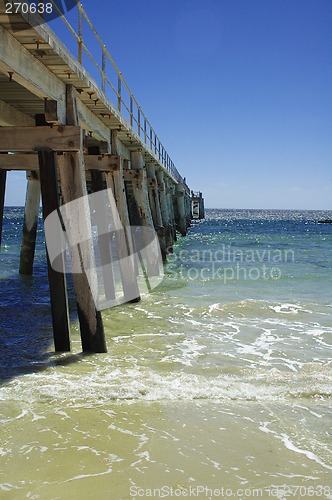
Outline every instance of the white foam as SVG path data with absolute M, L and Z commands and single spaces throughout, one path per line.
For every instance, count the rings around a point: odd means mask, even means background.
M 269 308 L 278 313 L 285 314 L 297 314 L 300 312 L 311 313 L 311 311 L 300 306 L 295 304 L 289 303 L 283 303 L 283 304 L 275 306 L 269 306 Z
M 314 461 L 323 467 L 332 470 L 332 466 L 329 465 L 322 461 L 317 455 L 310 451 L 299 448 L 296 446 L 294 444 L 291 440 L 287 434 L 281 434 L 281 438 L 286 448 L 297 453 L 305 455 L 307 458 Z

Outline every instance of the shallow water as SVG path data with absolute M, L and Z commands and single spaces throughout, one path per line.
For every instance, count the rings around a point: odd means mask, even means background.
M 260 489 L 260 498 L 307 498 L 313 493 L 322 498 L 332 498 L 331 414 L 332 346 L 331 261 L 332 225 L 317 224 L 317 220 L 331 217 L 332 213 L 271 211 L 208 211 L 206 220 L 193 225 L 187 237 L 179 239 L 167 264 L 163 284 L 139 303 L 120 306 L 103 313 L 108 347 L 108 354 L 82 356 L 74 310 L 72 314 L 72 354 L 54 354 L 53 350 L 42 234 L 40 229 L 34 278 L 24 279 L 17 276 L 19 243 L 22 211 L 7 209 L 0 272 L 1 295 L 0 350 L 2 385 L 0 389 L 2 434 L 0 440 L 0 488 L 5 498 L 140 498 L 195 495 L 204 498 L 216 498 L 224 487 L 237 498 L 253 497 L 253 488 Z

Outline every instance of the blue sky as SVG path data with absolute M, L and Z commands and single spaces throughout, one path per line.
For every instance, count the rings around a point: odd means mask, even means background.
M 84 7 L 141 106 L 182 175 L 186 177 L 190 188 L 203 191 L 207 207 L 242 208 L 332 209 L 332 0 L 85 0 Z M 24 200 L 24 181 L 17 182 L 17 174 L 10 174 L 6 204 L 22 204 Z

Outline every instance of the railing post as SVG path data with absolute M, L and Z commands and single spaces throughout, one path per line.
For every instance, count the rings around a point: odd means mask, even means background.
M 153 132 L 150 124 L 150 148 L 152 152 L 152 146 L 153 148 L 152 144 L 153 143 L 152 138 Z
M 121 112 L 121 73 L 119 73 L 118 76 L 118 96 L 117 94 L 118 100 L 118 105 L 117 107 L 119 112 Z
M 130 97 L 130 124 L 132 127 L 133 123 L 133 94 L 131 94 Z
M 141 131 L 140 118 L 140 108 L 138 108 L 138 124 L 137 122 L 138 130 L 138 135 L 140 136 Z
M 145 116 L 144 117 L 144 141 L 146 145 L 147 140 L 147 136 L 146 127 L 147 124 Z
M 106 72 L 105 74 L 106 69 L 106 48 L 104 44 L 102 47 L 102 90 L 105 94 Z
M 80 2 L 78 5 L 78 60 L 81 65 L 82 63 L 82 57 L 83 39 L 83 20 L 82 5 Z

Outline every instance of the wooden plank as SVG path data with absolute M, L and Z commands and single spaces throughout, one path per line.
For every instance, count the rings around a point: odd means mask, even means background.
M 38 163 L 38 158 L 37 154 L 0 154 L 0 169 L 7 170 L 33 171 L 38 171 L 39 168 Z
M 6 177 L 6 171 L 2 170 L 0 170 L 0 247 L 1 249 L 2 233 L 3 222 L 4 204 L 5 197 Z
M 38 163 L 38 158 L 37 154 L 28 153 L 17 153 L 13 154 L 0 154 L 0 169 L 9 170 L 38 171 L 39 168 Z M 107 171 L 118 170 L 120 165 L 120 158 L 121 157 L 107 154 L 103 155 L 92 155 L 84 154 L 85 170 L 92 170 Z M 63 164 L 63 158 L 61 154 L 58 157 L 58 163 Z
M 27 185 L 25 209 L 24 218 L 22 240 L 20 255 L 20 262 L 19 273 L 23 275 L 33 275 L 33 266 L 35 251 L 37 231 L 40 200 L 40 183 L 36 173 L 29 173 L 27 180 Z
M 65 271 L 63 257 L 60 256 L 63 269 L 63 273 L 55 271 L 51 266 L 48 255 L 47 254 L 48 275 L 52 316 L 54 342 L 56 351 L 70 351 L 70 330 Z M 50 213 L 59 208 L 59 198 L 56 169 L 56 157 L 55 153 L 49 150 L 45 150 L 38 153 L 39 163 L 39 171 L 41 187 L 43 214 L 44 221 Z
M 40 150 L 45 149 L 50 149 L 54 151 L 78 151 L 82 146 L 83 136 L 82 129 L 77 126 L 58 126 L 56 127 L 44 126 L 42 127 L 0 127 L 0 151 L 6 152 L 11 151 L 23 152 Z

